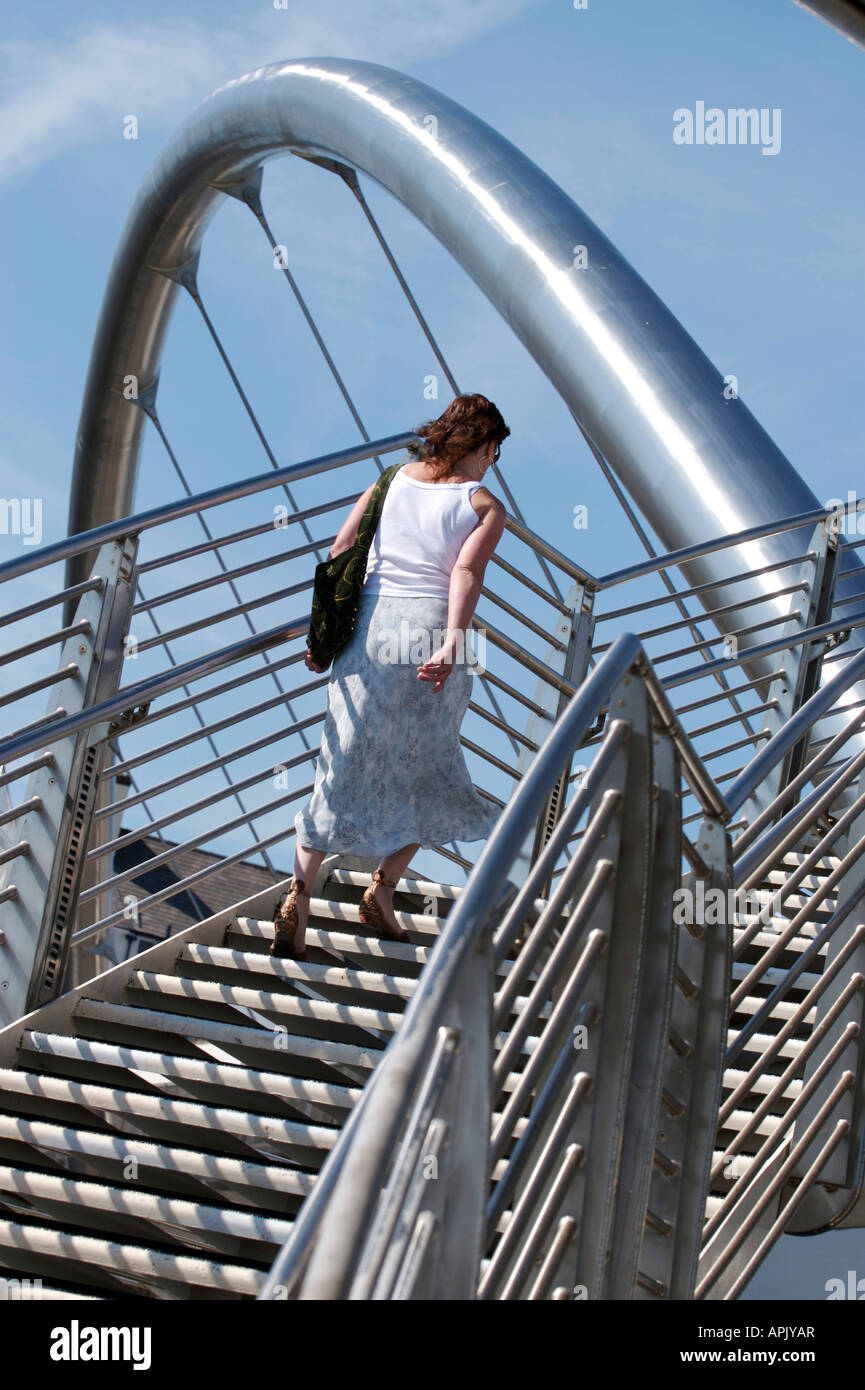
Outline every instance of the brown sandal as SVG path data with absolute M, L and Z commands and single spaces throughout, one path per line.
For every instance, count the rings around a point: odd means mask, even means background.
M 375 885 L 379 883 L 387 887 L 396 887 L 396 881 L 385 879 L 381 869 L 376 869 L 372 876 L 372 883 L 365 891 L 359 905 L 359 915 L 361 923 L 371 926 L 378 931 L 387 939 L 407 943 L 412 942 L 409 935 L 403 928 L 398 928 L 396 934 L 388 924 L 381 909 L 374 896 Z
M 300 895 L 309 897 L 303 881 L 293 876 L 289 892 L 282 894 L 276 905 L 273 921 L 274 929 L 274 939 L 270 948 L 269 954 L 276 957 L 306 961 L 306 949 L 299 952 L 295 950 L 294 939 L 299 923 L 297 907 L 297 899 Z

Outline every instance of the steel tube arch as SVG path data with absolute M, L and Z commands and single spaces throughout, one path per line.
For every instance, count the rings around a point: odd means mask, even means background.
M 811 12 L 861 48 L 865 48 L 865 3 L 861 0 L 795 0 L 796 4 L 801 8 Z
M 131 210 L 108 280 L 88 375 L 79 427 L 69 519 L 70 532 L 84 530 L 130 512 L 144 412 L 123 396 L 124 379 L 133 374 L 143 389 L 155 389 L 164 339 L 184 266 L 194 263 L 207 225 L 228 189 L 238 192 L 270 156 L 291 153 L 368 174 L 410 209 L 475 280 L 559 392 L 594 445 L 601 451 L 667 549 L 675 549 L 822 505 L 742 401 L 725 399 L 723 377 L 660 299 L 577 204 L 519 149 L 479 118 L 434 88 L 389 67 L 350 59 L 326 57 L 290 60 L 263 67 L 220 87 L 194 111 L 158 159 Z M 710 553 L 688 563 L 688 583 L 718 583 L 705 597 L 712 607 L 745 596 L 746 584 L 724 593 L 730 559 Z M 801 544 L 793 532 L 744 543 L 731 553 L 739 572 L 797 554 Z M 846 550 L 837 596 L 865 589 L 865 572 L 856 552 Z M 755 579 L 767 601 L 748 614 L 777 619 L 779 578 Z M 67 583 L 82 578 L 81 562 L 71 562 Z M 577 265 L 576 247 L 585 247 L 585 269 Z M 856 686 L 849 700 L 865 696 Z

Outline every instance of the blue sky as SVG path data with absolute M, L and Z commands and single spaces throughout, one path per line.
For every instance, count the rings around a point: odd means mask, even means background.
M 65 5 L 48 2 L 6 13 L 0 51 L 0 176 L 3 296 L 0 465 L 6 496 L 37 470 L 43 490 L 45 539 L 64 534 L 73 445 L 88 354 L 108 266 L 125 216 L 149 165 L 184 115 L 216 85 L 258 64 L 290 56 L 351 54 L 402 67 L 477 111 L 542 165 L 598 222 L 722 370 L 736 373 L 745 402 L 819 493 L 856 485 L 862 433 L 862 182 L 853 174 L 862 156 L 861 55 L 850 43 L 787 0 L 733 0 L 723 8 L 693 1 L 591 0 L 585 12 L 562 0 L 447 0 L 432 7 L 412 0 L 317 0 L 276 11 L 270 3 L 149 4 L 145 12 L 103 4 Z M 600 513 L 578 541 L 587 567 L 603 571 L 613 504 L 564 408 L 472 284 L 401 207 L 367 180 L 367 192 L 464 387 L 484 390 L 499 402 L 514 431 L 507 457 L 508 472 L 527 512 L 573 554 L 566 517 L 543 517 L 543 494 L 525 484 L 539 466 Z M 292 264 L 317 313 L 333 329 L 364 272 L 378 272 L 379 255 L 354 210 L 312 170 L 285 172 L 273 164 L 269 206 L 291 241 Z M 373 433 L 386 433 L 427 415 L 420 385 L 427 359 L 408 316 L 389 318 L 395 295 L 366 331 L 371 352 L 343 365 Z M 781 154 L 764 158 L 757 147 L 676 146 L 671 112 L 700 99 L 709 104 L 779 107 L 784 115 Z M 260 312 L 272 335 L 267 367 L 255 363 L 261 400 L 280 401 L 297 347 L 295 323 L 279 339 L 272 313 L 272 281 L 257 299 L 239 274 L 232 290 L 222 266 L 216 300 L 227 341 L 238 350 Z M 287 191 L 298 183 L 317 190 L 339 227 L 300 226 Z M 322 429 L 304 421 L 307 394 L 291 396 L 290 449 L 318 450 Z M 242 208 L 224 208 L 216 222 L 212 253 L 237 250 Z M 333 396 L 329 436 L 337 444 L 353 436 L 345 409 Z M 138 115 L 139 140 L 122 139 L 123 116 Z M 382 379 L 398 334 L 397 372 Z M 15 540 L 0 537 L 4 557 Z
M 271 2 L 151 3 L 145 8 L 46 2 L 6 11 L 0 43 L 0 300 L 0 494 L 42 496 L 44 542 L 65 535 L 74 443 L 89 352 L 108 268 L 126 215 L 149 166 L 185 115 L 217 85 L 256 66 L 290 57 L 353 56 L 400 68 L 468 106 L 525 151 L 593 217 L 724 373 L 735 373 L 745 402 L 822 499 L 860 489 L 863 410 L 863 113 L 861 91 L 865 55 L 789 0 L 590 0 L 585 11 L 564 0 L 312 0 L 276 10 Z M 367 196 L 464 390 L 480 390 L 497 401 L 512 429 L 502 464 L 531 525 L 596 574 L 643 556 L 565 407 L 473 283 L 389 195 L 362 179 Z M 437 411 L 422 395 L 430 355 L 390 279 L 359 211 L 338 183 L 298 160 L 280 160 L 265 171 L 265 203 L 277 234 L 373 437 L 411 427 Z M 245 210 L 228 200 L 211 225 L 202 259 L 201 289 L 282 464 L 355 441 L 355 429 L 282 284 L 275 285 L 260 233 Z M 268 466 L 242 412 L 227 397 L 219 366 L 191 303 L 180 300 L 163 362 L 159 413 L 194 489 Z M 859 1232 L 801 1243 L 786 1239 L 752 1285 L 751 1296 L 822 1298 L 825 1279 L 865 1261 Z M 781 109 L 783 144 L 775 157 L 748 146 L 678 146 L 672 139 L 674 110 L 705 104 Z M 135 505 L 143 508 L 179 491 L 153 432 L 146 438 Z M 589 506 L 589 529 L 575 533 L 569 520 L 577 503 Z M 18 553 L 20 538 L 0 535 L 0 560 Z M 123 139 L 123 120 L 138 117 L 139 139 Z M 20 603 L 40 590 L 36 578 L 15 590 Z

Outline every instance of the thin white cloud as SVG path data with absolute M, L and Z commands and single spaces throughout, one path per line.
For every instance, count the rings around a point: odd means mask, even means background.
M 169 130 L 218 85 L 266 63 L 299 57 L 348 56 L 397 66 L 422 62 L 450 51 L 510 21 L 535 0 L 378 0 L 291 0 L 288 10 L 266 5 L 244 25 L 218 27 L 190 20 L 91 25 L 52 42 L 47 39 L 0 42 L 0 79 L 5 96 L 0 105 L 0 180 L 23 176 L 46 161 L 74 147 L 121 136 L 124 116 L 137 115 L 141 128 Z

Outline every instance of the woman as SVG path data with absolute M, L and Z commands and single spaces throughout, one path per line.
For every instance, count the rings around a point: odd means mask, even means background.
M 277 903 L 272 954 L 303 960 L 310 888 L 326 852 L 382 857 L 360 904 L 360 918 L 392 940 L 409 941 L 392 908 L 393 888 L 417 849 L 452 839 L 467 841 L 487 838 L 497 817 L 498 808 L 475 793 L 460 749 L 459 729 L 471 695 L 468 633 L 487 564 L 502 534 L 506 512 L 482 481 L 510 431 L 496 407 L 482 395 L 458 395 L 441 416 L 416 431 L 425 443 L 409 448 L 410 460 L 392 478 L 369 554 L 355 630 L 334 661 L 328 688 L 328 705 L 312 796 L 296 817 L 296 857 L 291 889 Z M 373 484 L 358 499 L 333 543 L 331 558 L 352 545 Z M 306 652 L 307 668 L 324 670 Z

